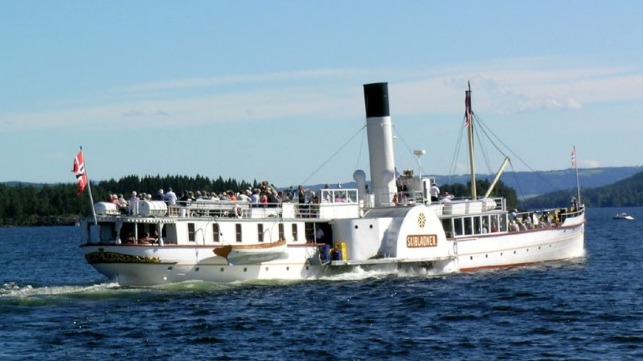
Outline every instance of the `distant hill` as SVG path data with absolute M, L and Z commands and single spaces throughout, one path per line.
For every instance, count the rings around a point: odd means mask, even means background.
M 500 178 L 505 185 L 515 189 L 520 198 L 527 198 L 548 193 L 552 191 L 574 189 L 576 188 L 576 174 L 573 168 L 568 168 L 570 169 L 538 172 L 511 172 L 503 174 Z M 636 167 L 611 167 L 579 169 L 579 181 L 581 189 L 594 188 L 610 184 L 630 177 L 635 174 L 643 171 L 643 166 Z M 436 180 L 441 184 L 459 183 L 466 184 L 469 180 L 469 175 L 460 175 L 456 176 L 436 176 Z M 491 182 L 496 175 L 491 174 L 477 175 L 477 179 L 487 179 Z
M 603 186 L 587 189 L 581 188 L 581 202 L 590 207 L 631 207 L 643 205 L 643 171 L 642 171 L 628 178 Z M 569 199 L 570 191 L 557 191 L 532 198 L 524 202 L 525 208 L 543 208 L 552 206 L 556 204 L 562 204 Z

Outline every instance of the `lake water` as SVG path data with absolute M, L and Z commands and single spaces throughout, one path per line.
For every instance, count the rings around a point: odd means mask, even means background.
M 120 359 L 156 360 L 465 360 L 643 360 L 643 208 L 589 209 L 586 231 L 587 259 L 510 269 L 434 277 L 374 274 L 354 274 L 320 281 L 243 283 L 236 284 L 188 283 L 156 288 L 129 289 L 110 284 L 85 262 L 79 248 L 78 228 L 70 227 L 0 229 L 0 259 L 3 269 L 0 275 L 0 360 Z M 616 212 L 627 212 L 636 217 L 636 221 L 619 221 L 610 219 Z

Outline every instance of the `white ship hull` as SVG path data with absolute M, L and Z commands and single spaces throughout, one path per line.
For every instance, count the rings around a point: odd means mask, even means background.
M 520 266 L 543 262 L 579 258 L 585 256 L 584 241 L 584 224 L 566 227 L 557 229 L 524 231 L 518 234 L 510 233 L 505 235 L 462 239 L 457 242 L 458 256 L 458 270 L 465 272 L 486 269 Z
M 255 280 L 300 280 L 319 277 L 322 272 L 321 264 L 313 265 L 306 264 L 305 260 L 310 258 L 310 253 L 316 252 L 316 247 L 298 247 L 289 251 L 287 259 L 247 265 L 230 265 L 225 258 L 213 255 L 212 247 L 150 246 L 87 246 L 83 248 L 86 254 L 94 254 L 102 252 L 111 252 L 119 254 L 122 259 L 117 262 L 97 262 L 92 264 L 98 271 L 108 277 L 111 281 L 128 286 L 141 286 L 158 285 L 189 281 L 227 282 Z

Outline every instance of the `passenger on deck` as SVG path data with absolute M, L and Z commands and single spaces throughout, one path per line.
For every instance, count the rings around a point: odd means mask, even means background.
M 175 205 L 177 201 L 177 197 L 172 188 L 170 187 L 166 193 L 164 194 L 164 198 L 165 202 L 169 205 Z
M 110 194 L 109 197 L 109 202 L 114 204 L 118 207 L 120 207 L 120 203 L 116 194 Z
M 165 194 L 163 189 L 159 189 L 154 197 L 154 200 L 157 201 L 163 201 L 164 199 L 164 194 Z
M 266 206 L 267 206 L 269 202 L 268 197 L 267 190 L 264 189 L 261 194 L 260 197 L 260 201 L 259 201 L 261 205 Z
M 321 227 L 317 227 L 316 229 L 315 236 L 316 239 L 314 240 L 318 243 L 322 243 L 323 241 L 324 236 L 324 232 Z
M 125 201 L 123 194 L 119 194 L 117 197 L 117 203 L 116 203 L 119 209 L 122 214 L 126 214 L 128 209 L 128 203 L 126 199 Z
M 519 226 L 518 225 L 515 220 L 511 220 L 509 227 L 509 231 L 512 232 L 516 232 L 520 230 Z
M 318 217 L 319 213 L 319 209 L 320 199 L 315 193 L 311 191 L 311 199 L 310 204 L 308 209 L 309 217 L 314 218 Z
M 250 190 L 246 190 L 239 193 L 238 200 L 244 202 L 250 202 L 250 196 L 251 192 Z
M 252 206 L 255 207 L 259 205 L 260 198 L 258 189 L 254 188 L 252 191 L 250 198 Z
M 129 232 L 127 237 L 123 242 L 123 243 L 128 244 L 133 244 L 137 241 L 136 240 L 134 236 L 133 233 Z
M 433 182 L 430 188 L 430 191 L 431 201 L 438 201 L 439 199 L 440 192 L 439 187 L 435 184 L 437 183 Z
M 276 207 L 281 203 L 281 199 L 275 191 L 268 190 L 268 201 L 271 207 Z
M 299 185 L 298 188 L 297 193 L 298 191 L 298 203 L 303 204 L 307 203 L 306 202 L 306 198 L 305 193 L 307 190 L 304 189 L 302 185 Z
M 139 244 L 151 244 L 156 242 L 156 239 L 150 236 L 149 232 L 145 232 L 143 237 L 140 239 L 138 241 Z
M 132 191 L 131 197 L 129 201 L 129 213 L 130 215 L 134 215 L 138 214 L 139 199 L 136 191 Z
M 454 196 L 445 191 L 440 198 L 441 200 L 445 202 L 449 202 L 449 201 L 453 200 Z

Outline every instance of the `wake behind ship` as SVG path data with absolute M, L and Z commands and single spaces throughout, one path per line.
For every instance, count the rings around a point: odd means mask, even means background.
M 481 198 L 474 192 L 469 199 L 431 200 L 433 178 L 411 175 L 397 176 L 394 165 L 392 124 L 389 109 L 387 83 L 364 84 L 364 93 L 370 168 L 370 183 L 362 169 L 353 173 L 357 188 L 324 188 L 313 196 L 308 192 L 301 196 L 313 202 L 290 201 L 281 201 L 276 196 L 278 191 L 267 183 L 259 191 L 274 202 L 257 204 L 247 200 L 200 200 L 177 202 L 138 200 L 121 210 L 115 203 L 99 202 L 94 205 L 95 216 L 81 219 L 82 247 L 87 262 L 111 280 L 126 286 L 146 286 L 196 280 L 223 282 L 250 280 L 304 280 L 361 269 L 391 272 L 406 270 L 437 274 L 514 266 L 584 256 L 585 208 L 577 202 L 554 209 L 520 213 L 508 210 L 505 199 L 491 196 L 491 189 Z M 471 142 L 473 138 L 473 118 L 468 119 Z M 471 175 L 475 186 L 475 171 L 471 152 Z M 466 93 L 467 112 L 470 112 L 470 89 Z

